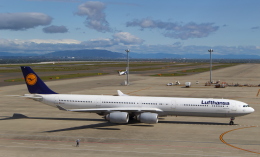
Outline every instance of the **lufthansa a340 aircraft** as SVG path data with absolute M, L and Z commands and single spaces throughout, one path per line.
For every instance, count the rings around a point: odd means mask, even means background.
M 30 98 L 65 111 L 96 113 L 105 117 L 105 119 L 113 123 L 128 123 L 129 117 L 133 117 L 143 123 L 153 124 L 158 122 L 158 116 L 188 116 L 211 117 L 227 117 L 231 118 L 229 125 L 233 125 L 235 117 L 242 116 L 252 113 L 254 109 L 244 102 L 234 100 L 226 99 L 191 98 L 167 97 L 155 97 L 133 96 L 127 95 L 118 90 L 118 96 L 94 95 L 59 94 L 51 90 L 38 76 L 30 67 L 22 66 L 21 69 L 30 94 L 25 94 L 24 97 Z

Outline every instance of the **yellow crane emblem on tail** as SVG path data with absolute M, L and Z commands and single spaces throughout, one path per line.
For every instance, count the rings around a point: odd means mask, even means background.
M 27 84 L 32 86 L 33 85 L 37 82 L 37 76 L 35 74 L 31 73 L 27 75 L 26 78 L 26 82 Z

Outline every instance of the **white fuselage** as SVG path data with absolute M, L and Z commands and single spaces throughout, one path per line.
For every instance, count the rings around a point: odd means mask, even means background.
M 254 109 L 250 107 L 246 103 L 239 101 L 227 99 L 220 99 L 198 98 L 187 98 L 165 97 L 154 97 L 132 96 L 117 96 L 95 95 L 81 95 L 59 94 L 50 94 L 46 95 L 42 94 L 36 94 L 42 97 L 40 101 L 51 106 L 55 107 L 60 106 L 66 109 L 90 109 L 109 108 L 113 109 L 118 108 L 125 108 L 129 109 L 134 108 L 134 109 L 139 108 L 141 113 L 143 108 L 155 108 L 160 110 L 163 112 L 158 112 L 158 116 L 165 116 L 169 115 L 176 116 L 190 116 L 213 117 L 234 117 L 246 115 L 254 112 Z M 97 113 L 100 111 L 95 111 L 93 112 Z

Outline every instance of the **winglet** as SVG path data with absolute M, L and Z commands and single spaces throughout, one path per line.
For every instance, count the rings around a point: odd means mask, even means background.
M 130 96 L 128 95 L 123 93 L 119 90 L 117 90 L 118 96 Z

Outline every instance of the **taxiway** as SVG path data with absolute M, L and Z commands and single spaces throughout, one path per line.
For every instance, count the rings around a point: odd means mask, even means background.
M 259 97 L 256 96 L 260 87 L 238 87 L 216 88 L 212 86 L 204 86 L 204 83 L 209 80 L 209 72 L 189 76 L 171 77 L 153 77 L 134 74 L 129 76 L 130 86 L 122 86 L 121 84 L 126 78 L 123 76 L 111 75 L 65 80 L 51 81 L 46 83 L 51 89 L 59 93 L 87 94 L 100 95 L 115 95 L 117 90 L 119 89 L 126 94 L 144 96 L 191 97 L 222 98 L 239 100 L 247 103 L 255 109 L 255 112 L 249 115 L 241 117 L 237 117 L 233 126 L 228 125 L 230 119 L 226 118 L 180 117 L 168 117 L 160 118 L 158 124 L 152 125 L 140 123 L 133 121 L 126 125 L 120 125 L 112 124 L 106 121 L 101 117 L 95 114 L 78 113 L 62 111 L 29 99 L 7 96 L 8 95 L 22 95 L 28 93 L 26 84 L 0 87 L 0 157 L 6 157 L 17 156 L 22 157 L 35 156 L 39 157 L 48 156 L 60 156 L 64 157 L 79 156 L 90 156 L 94 157 L 103 156 L 109 157 L 122 156 L 150 156 L 208 156 L 217 157 L 250 156 L 255 157 L 260 156 L 260 114 Z M 252 84 L 260 84 L 260 64 L 243 64 L 236 66 L 213 71 L 213 79 L 229 83 Z M 178 80 L 183 84 L 179 86 L 166 86 L 166 83 Z M 183 88 L 185 82 L 192 82 L 191 88 Z M 80 147 L 75 147 L 75 140 L 81 138 Z M 196 80 L 201 83 L 195 84 Z

